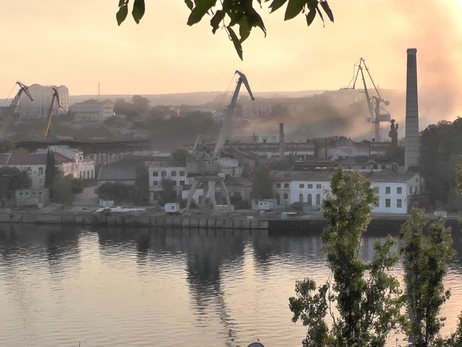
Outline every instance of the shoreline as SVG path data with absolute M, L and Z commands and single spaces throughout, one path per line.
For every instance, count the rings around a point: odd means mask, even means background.
M 311 215 L 286 219 L 275 219 L 276 215 L 271 216 L 260 216 L 249 218 L 243 215 L 216 215 L 194 214 L 171 216 L 160 213 L 133 212 L 108 214 L 86 211 L 42 211 L 16 210 L 14 211 L 0 211 L 0 224 L 43 225 L 70 225 L 77 226 L 137 228 L 157 229 L 161 228 L 186 229 L 243 230 L 268 231 L 270 235 L 307 234 L 313 234 L 322 231 L 326 224 L 324 218 L 320 215 Z M 391 230 L 398 230 L 404 222 L 408 219 L 408 215 L 373 215 L 367 231 L 372 231 L 376 234 L 388 235 Z M 458 216 L 448 216 L 446 224 L 456 230 L 461 230 Z M 432 215 L 429 219 L 436 219 Z

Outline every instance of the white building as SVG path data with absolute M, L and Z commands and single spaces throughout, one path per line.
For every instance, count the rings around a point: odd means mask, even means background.
M 15 167 L 22 171 L 27 172 L 32 182 L 31 189 L 40 189 L 45 187 L 45 177 L 47 158 L 47 153 L 30 154 L 8 153 L 4 154 L 0 154 L 0 167 Z M 58 153 L 54 153 L 55 163 L 55 167 L 65 175 L 71 175 L 74 177 L 78 177 L 74 170 L 74 162 L 70 159 Z
M 162 180 L 165 179 L 171 180 L 172 184 L 175 189 L 177 194 L 181 196 L 181 192 L 184 188 L 190 184 L 189 179 L 186 174 L 186 167 L 171 166 L 166 163 L 160 162 L 153 162 L 149 164 L 149 183 L 150 199 L 150 203 L 153 203 L 159 199 L 159 196 L 162 191 Z
M 333 172 L 331 171 L 308 171 L 304 172 L 296 171 L 272 171 L 271 175 L 274 181 L 273 192 L 280 205 L 289 205 L 297 202 L 302 203 L 318 208 L 320 207 L 330 189 L 330 178 Z M 379 203 L 373 208 L 373 213 L 388 214 L 407 214 L 410 204 L 411 196 L 422 193 L 422 183 L 420 174 L 411 172 L 405 173 L 399 173 L 387 171 L 363 173 L 365 177 L 372 181 L 372 185 L 377 191 L 379 198 Z
M 71 113 L 73 113 L 75 120 L 81 121 L 98 122 L 102 122 L 109 118 L 114 117 L 114 104 L 108 100 L 100 102 L 96 100 L 92 99 L 79 103 L 73 104 L 71 107 Z
M 20 118 L 24 120 L 36 120 L 48 117 L 48 114 L 54 92 L 52 88 L 56 88 L 58 92 L 61 109 L 56 101 L 55 102 L 52 112 L 52 116 L 56 116 L 67 113 L 69 109 L 69 91 L 67 87 L 63 85 L 59 86 L 44 86 L 37 84 L 32 84 L 28 89 L 33 99 L 33 101 L 23 94 L 20 100 L 19 107 Z
M 83 152 L 78 150 L 63 146 L 50 146 L 45 150 L 40 150 L 36 153 L 47 153 L 48 149 L 65 157 L 69 159 L 73 162 L 72 168 L 70 167 L 67 168 L 71 175 L 76 178 L 84 179 L 92 179 L 96 178 L 95 161 L 93 160 L 84 159 Z

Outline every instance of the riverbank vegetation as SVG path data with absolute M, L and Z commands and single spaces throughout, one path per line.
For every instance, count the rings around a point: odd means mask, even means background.
M 462 315 L 456 331 L 450 336 L 444 337 L 439 334 L 445 319 L 439 315 L 442 306 L 450 297 L 450 290 L 444 289 L 443 280 L 447 270 L 447 261 L 455 255 L 452 245 L 451 229 L 445 227 L 445 220 L 441 218 L 431 223 L 425 217 L 423 210 L 413 210 L 409 219 L 401 228 L 399 245 L 389 235 L 384 242 L 377 241 L 374 245 L 375 254 L 371 261 L 367 262 L 360 259 L 361 238 L 369 223 L 372 210 L 378 198 L 370 182 L 359 173 L 346 174 L 340 166 L 332 176 L 331 189 L 322 205 L 322 212 L 328 224 L 321 235 L 332 276 L 319 287 L 312 279 L 307 278 L 296 283 L 294 297 L 289 298 L 289 307 L 293 314 L 293 322 L 301 321 L 308 329 L 303 347 L 329 346 L 334 347 L 385 346 L 392 333 L 404 333 L 412 346 L 423 347 L 462 346 Z M 401 260 L 404 270 L 404 288 L 400 287 L 398 278 L 389 271 Z M 458 177 L 458 187 L 462 191 L 462 172 Z M 424 228 L 428 229 L 424 235 Z

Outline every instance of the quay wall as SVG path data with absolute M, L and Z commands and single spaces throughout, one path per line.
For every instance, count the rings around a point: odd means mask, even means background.
M 108 215 L 98 213 L 52 212 L 18 211 L 12 212 L 0 212 L 0 224 L 22 224 L 74 226 L 104 227 L 115 228 L 137 228 L 148 229 L 152 228 L 185 229 L 234 230 L 265 230 L 270 235 L 307 235 L 320 234 L 326 225 L 324 218 L 276 220 L 257 219 L 250 219 L 235 217 L 194 215 L 188 216 L 174 216 L 139 214 L 121 214 L 115 213 Z M 375 235 L 385 235 L 397 233 L 408 216 L 381 216 L 373 217 L 367 230 Z M 458 232 L 461 228 L 457 218 L 447 218 L 446 225 L 452 227 L 454 232 Z

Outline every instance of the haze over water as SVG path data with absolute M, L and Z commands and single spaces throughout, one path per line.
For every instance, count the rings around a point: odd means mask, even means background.
M 211 231 L 209 236 L 198 236 L 197 231 L 182 235 L 178 232 L 107 231 L 93 232 L 69 228 L 1 226 L 0 231 L 0 345 L 9 347 L 32 346 L 39 347 L 60 346 L 77 346 L 80 340 L 82 347 L 99 346 L 163 347 L 185 345 L 194 347 L 211 346 L 246 346 L 258 338 L 267 346 L 300 346 L 306 329 L 291 322 L 291 313 L 288 308 L 288 297 L 294 294 L 295 281 L 311 275 L 319 284 L 328 279 L 329 274 L 324 257 L 320 255 L 321 243 L 319 237 L 282 237 L 216 236 Z M 448 319 L 443 333 L 454 331 L 457 316 L 462 309 L 461 242 L 456 240 L 457 257 L 450 267 L 445 284 L 452 289 L 452 297 L 442 312 Z M 372 255 L 372 244 L 377 237 L 371 235 L 363 240 L 362 257 L 369 259 Z

